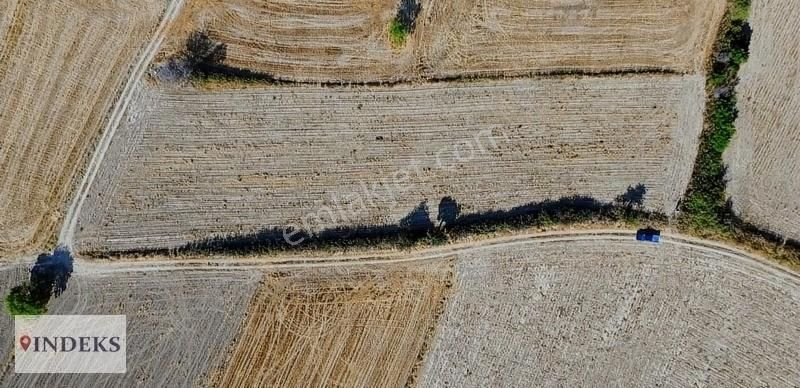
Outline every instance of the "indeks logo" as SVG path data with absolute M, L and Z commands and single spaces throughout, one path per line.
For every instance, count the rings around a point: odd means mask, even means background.
M 124 315 L 59 315 L 23 316 L 17 315 L 15 319 L 15 373 L 125 373 L 127 354 L 127 321 Z
M 80 336 L 81 337 L 61 336 L 55 336 L 51 337 L 43 336 L 37 336 L 31 337 L 27 334 L 20 337 L 19 341 L 23 351 L 27 351 L 33 345 L 31 352 L 59 352 L 63 353 L 78 352 L 119 352 L 121 348 L 119 337 Z

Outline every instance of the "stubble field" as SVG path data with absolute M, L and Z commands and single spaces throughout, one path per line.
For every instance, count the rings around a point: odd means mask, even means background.
M 3 369 L 0 375 L 2 386 L 96 386 L 101 385 L 212 386 L 294 385 L 299 381 L 338 385 L 423 386 L 553 385 L 772 386 L 791 386 L 800 383 L 800 277 L 730 249 L 669 234 L 660 246 L 635 242 L 631 232 L 617 231 L 518 236 L 388 255 L 375 262 L 370 256 L 354 262 L 272 265 L 259 258 L 202 257 L 160 261 L 79 263 L 65 293 L 51 302 L 50 314 L 124 314 L 128 316 L 128 373 L 124 375 L 89 375 L 85 374 L 13 375 L 13 337 L 2 336 Z M 20 280 L 25 271 L 4 267 L 0 274 L 9 283 Z M 0 311 L 1 329 L 14 330 L 4 311 Z
M 175 90 L 144 86 L 114 140 L 81 213 L 74 242 L 79 253 L 177 247 L 211 237 L 247 234 L 292 225 L 316 232 L 333 227 L 395 224 L 424 202 L 431 210 L 431 218 L 436 220 L 436 205 L 447 195 L 458 201 L 464 214 L 504 209 L 564 196 L 586 195 L 608 203 L 636 184 L 645 186 L 644 207 L 672 215 L 689 179 L 702 120 L 703 80 L 698 76 L 647 76 L 560 78 L 360 88 L 274 87 L 219 91 Z
M 770 231 L 795 240 L 800 240 L 800 136 L 800 75 L 797 64 L 800 57 L 800 48 L 797 43 L 800 38 L 800 26 L 793 21 L 800 18 L 800 3 L 788 0 L 755 1 L 751 13 L 751 22 L 753 30 L 749 59 L 740 72 L 741 81 L 737 89 L 739 115 L 735 124 L 737 131 L 724 159 L 729 166 L 729 177 L 728 192 L 732 197 L 734 209 L 746 220 Z
M 371 268 L 308 270 L 285 273 L 268 273 L 252 302 L 244 324 L 224 370 L 219 371 L 214 386 L 227 387 L 326 385 L 393 387 L 405 385 L 423 354 L 449 287 L 451 274 L 448 261 L 443 260 L 435 264 L 409 266 L 385 265 Z
M 88 268 L 78 267 L 69 282 L 67 290 L 59 297 L 52 300 L 48 310 L 49 315 L 87 314 L 116 315 L 127 315 L 127 374 L 15 374 L 12 357 L 4 358 L 5 373 L 0 375 L 0 385 L 11 387 L 58 386 L 86 387 L 91 386 L 157 386 L 186 387 L 207 385 L 211 370 L 220 366 L 224 359 L 223 349 L 233 340 L 251 297 L 258 287 L 261 274 L 247 271 L 205 269 L 201 270 L 177 269 L 157 272 L 149 271 L 126 271 L 94 273 Z M 13 352 L 13 335 L 4 335 L 1 348 Z M 13 334 L 13 320 L 9 328 Z
M 656 2 L 621 0 L 606 1 L 494 0 L 422 1 L 415 29 L 402 49 L 393 48 L 389 42 L 388 25 L 397 12 L 398 1 L 337 0 L 320 3 L 286 0 L 266 2 L 248 0 L 190 1 L 162 54 L 162 59 L 178 51 L 191 30 L 207 30 L 213 38 L 227 45 L 228 65 L 267 73 L 285 80 L 343 82 L 392 81 L 428 78 L 499 75 L 508 76 L 571 71 L 590 72 L 640 70 L 664 70 L 687 73 L 701 71 L 726 4 L 724 0 L 672 0 Z
M 3 1 L 0 10 L 0 167 L 0 257 L 31 252 L 54 240 L 54 230 L 63 216 L 62 211 L 75 179 L 87 157 L 90 148 L 128 75 L 131 64 L 148 42 L 166 3 L 159 0 L 105 2 L 101 1 L 36 0 L 32 1 Z
M 583 385 L 606 386 L 792 386 L 800 383 L 800 327 L 796 324 L 800 315 L 800 279 L 765 264 L 728 252 L 678 244 L 670 238 L 660 246 L 638 243 L 628 236 L 618 241 L 560 241 L 518 244 L 494 249 L 483 249 L 459 255 L 456 270 L 456 290 L 442 315 L 421 376 L 421 387 L 462 386 L 576 386 Z

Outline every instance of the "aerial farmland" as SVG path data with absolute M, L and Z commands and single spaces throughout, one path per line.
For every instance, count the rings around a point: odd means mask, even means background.
M 408 86 L 354 88 L 303 87 L 260 88 L 226 91 L 164 90 L 143 86 L 122 124 L 90 191 L 77 225 L 75 249 L 88 252 L 179 247 L 201 239 L 306 224 L 317 230 L 355 225 L 379 225 L 396 223 L 421 203 L 428 202 L 436 219 L 436 207 L 446 195 L 460 202 L 464 212 L 487 212 L 570 195 L 586 195 L 609 202 L 632 186 L 643 185 L 647 191 L 644 206 L 671 215 L 689 180 L 702 120 L 697 107 L 703 105 L 702 78 L 691 76 L 623 76 L 606 78 L 589 77 L 434 84 L 426 87 Z M 338 205 L 342 207 L 365 207 L 363 211 L 317 221 L 315 213 Z M 364 198 L 362 187 L 382 182 L 391 187 Z M 394 176 L 407 169 L 409 178 L 398 184 Z
M 753 38 L 751 45 L 751 59 L 742 70 L 738 104 L 740 115 L 736 124 L 737 133 L 726 157 L 731 167 L 729 189 L 735 209 L 746 219 L 773 232 L 794 240 L 800 240 L 800 200 L 797 195 L 800 190 L 800 123 L 800 79 L 797 73 L 798 40 L 800 36 L 800 29 L 788 21 L 800 15 L 800 8 L 789 1 L 756 2 L 752 12 Z
M 0 292 L 0 386 L 296 387 L 675 386 L 800 386 L 800 206 L 795 198 L 800 166 L 796 61 L 800 4 L 786 0 L 401 0 L 262 1 L 258 0 L 7 0 L 0 4 Z M 106 329 L 86 322 L 122 317 L 124 353 L 102 347 Z M 62 368 L 55 373 L 31 373 L 31 359 L 36 367 Z M 27 325 L 56 319 L 58 328 Z M 105 361 L 123 358 L 122 370 Z
M 162 1 L 119 1 L 111 3 L 59 0 L 55 1 L 4 1 L 0 8 L 3 13 L 0 19 L 0 140 L 0 213 L 0 255 L 26 254 L 53 243 L 55 232 L 64 216 L 64 207 L 90 153 L 93 140 L 102 130 L 108 114 L 148 44 L 165 10 Z M 103 36 L 103 39 L 84 39 L 89 36 Z

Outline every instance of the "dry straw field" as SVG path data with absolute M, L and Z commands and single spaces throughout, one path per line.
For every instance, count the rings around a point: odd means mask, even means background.
M 0 374 L 0 385 L 7 387 L 63 386 L 79 387 L 108 386 L 186 387 L 207 385 L 210 371 L 224 362 L 224 349 L 234 339 L 251 297 L 257 289 L 261 274 L 250 271 L 202 269 L 195 270 L 175 268 L 163 271 L 139 270 L 93 272 L 91 268 L 77 268 L 64 295 L 52 300 L 47 314 L 121 314 L 127 316 L 127 335 L 128 345 L 126 374 L 14 374 L 13 360 L 5 358 L 6 374 Z M 13 335 L 3 335 L 1 350 L 5 351 L 12 347 Z M 1 314 L 5 320 L 5 310 Z M 13 323 L 10 328 L 13 334 Z
M 389 23 L 397 12 L 398 0 L 336 0 L 317 3 L 293 0 L 264 1 L 246 0 L 190 0 L 179 22 L 175 24 L 162 58 L 177 51 L 192 30 L 207 29 L 213 38 L 228 45 L 228 65 L 272 74 L 282 79 L 301 81 L 386 81 L 471 75 L 513 75 L 571 71 L 590 72 L 651 69 L 693 73 L 701 69 L 708 54 L 725 5 L 725 0 L 608 1 L 586 0 L 464 0 L 447 1 L 422 0 L 416 28 L 402 50 L 392 48 L 387 37 Z
M 730 167 L 728 191 L 733 200 L 734 209 L 750 222 L 791 239 L 800 240 L 800 132 L 800 75 L 797 64 L 800 57 L 800 26 L 796 21 L 800 16 L 800 3 L 789 0 L 755 1 L 751 15 L 751 22 L 754 31 L 750 49 L 750 59 L 740 72 L 741 81 L 737 89 L 739 114 L 736 124 L 737 131 L 725 158 Z
M 157 0 L 116 1 L 70 0 L 37 0 L 29 1 L 3 0 L 0 8 L 0 163 L 0 257 L 31 251 L 53 242 L 55 228 L 62 217 L 62 211 L 74 182 L 86 158 L 95 137 L 99 132 L 136 58 L 146 45 L 164 9 L 165 1 Z
M 637 243 L 627 235 L 617 242 L 608 239 L 517 244 L 476 250 L 459 256 L 456 266 L 456 290 L 441 317 L 421 375 L 421 387 L 469 386 L 794 386 L 800 382 L 800 278 L 751 259 L 727 252 L 668 241 L 661 246 Z
M 308 270 L 287 273 L 269 273 L 251 304 L 244 324 L 224 370 L 219 373 L 214 384 L 221 387 L 286 386 L 308 386 L 397 387 L 405 385 L 423 355 L 424 347 L 435 325 L 438 311 L 442 311 L 451 276 L 448 260 L 436 264 L 411 266 L 382 264 L 371 268 Z
M 702 123 L 703 79 L 698 76 L 646 76 L 555 78 L 359 88 L 273 87 L 218 91 L 177 90 L 143 87 L 109 150 L 79 220 L 74 246 L 80 252 L 174 247 L 213 236 L 253 233 L 265 228 L 280 228 L 293 224 L 315 231 L 338 226 L 395 224 L 423 202 L 427 202 L 434 220 L 440 199 L 450 195 L 462 205 L 464 213 L 487 212 L 570 195 L 587 195 L 609 203 L 631 186 L 642 184 L 646 187 L 645 207 L 671 215 L 687 185 Z M 344 209 L 330 214 L 329 209 Z

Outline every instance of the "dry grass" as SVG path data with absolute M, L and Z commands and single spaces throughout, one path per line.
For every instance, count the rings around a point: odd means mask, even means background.
M 800 191 L 800 106 L 800 74 L 797 70 L 797 62 L 800 58 L 797 42 L 800 38 L 800 26 L 794 21 L 800 18 L 800 4 L 793 1 L 779 0 L 775 1 L 755 1 L 752 7 L 751 20 L 754 33 L 750 48 L 750 58 L 740 72 L 741 81 L 737 89 L 739 115 L 736 124 L 736 133 L 725 157 L 730 169 L 728 191 L 732 197 L 734 208 L 744 219 L 770 231 L 800 241 L 800 200 L 797 195 Z
M 354 386 L 397 387 L 407 384 L 429 333 L 435 324 L 437 313 L 449 286 L 451 273 L 447 261 L 435 265 L 407 266 L 384 266 L 370 269 L 324 270 L 266 275 L 261 288 L 251 303 L 247 318 L 225 369 L 217 378 L 215 385 L 223 387 L 281 386 Z
M 797 381 L 800 364 L 800 327 L 796 324 L 800 309 L 800 277 L 728 251 L 686 246 L 679 239 L 669 238 L 660 246 L 639 243 L 627 236 L 618 241 L 558 241 L 518 244 L 460 254 L 456 267 L 457 292 L 451 297 L 437 327 L 437 335 L 422 371 L 421 387 L 462 386 L 732 386 L 792 386 Z
M 37 0 L 27 1 L 11 0 L 0 6 L 0 159 L 0 257 L 40 249 L 42 245 L 53 242 L 55 228 L 62 217 L 62 208 L 91 146 L 127 77 L 131 64 L 149 40 L 152 30 L 157 24 L 165 2 L 159 0 L 106 2 L 102 1 Z
M 228 65 L 272 74 L 283 79 L 302 81 L 388 81 L 468 75 L 505 75 L 573 71 L 589 72 L 652 69 L 694 73 L 702 69 L 724 9 L 725 0 L 608 1 L 504 0 L 463 0 L 445 1 L 423 0 L 415 31 L 401 50 L 392 49 L 387 29 L 399 6 L 396 0 L 337 0 L 318 3 L 290 0 L 264 2 L 252 0 L 196 0 L 189 3 L 163 52 L 162 58 L 176 52 L 192 30 L 207 29 L 212 37 L 228 45 Z
M 264 229 L 308 222 L 314 231 L 328 227 L 396 223 L 425 200 L 435 221 L 440 199 L 450 195 L 461 204 L 464 213 L 484 212 L 578 194 L 609 202 L 635 184 L 646 185 L 645 207 L 671 215 L 686 187 L 702 121 L 703 77 L 647 76 L 560 78 L 364 88 L 285 87 L 227 91 L 163 90 L 144 87 L 116 137 L 80 216 L 74 247 L 81 252 L 177 247 L 196 240 L 222 235 L 253 233 Z M 497 144 L 493 148 L 487 132 L 480 136 L 485 152 L 480 151 L 474 138 L 483 130 L 491 130 Z M 334 220 L 324 210 L 328 208 L 355 209 Z M 401 170 L 409 171 L 409 178 L 394 179 Z M 365 195 L 363 185 L 377 190 Z M 320 214 L 321 222 L 308 215 Z

